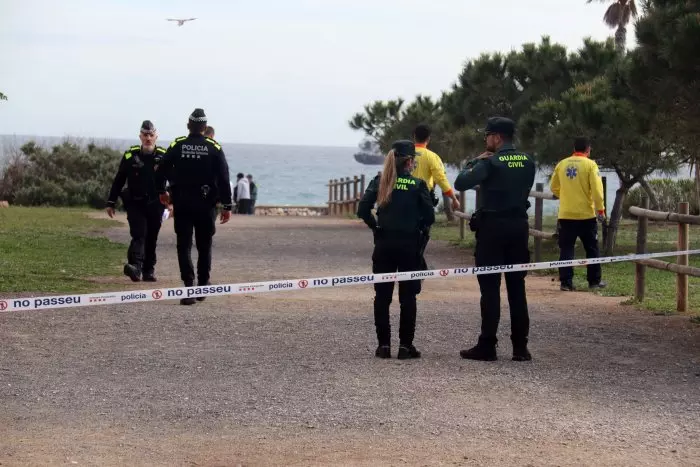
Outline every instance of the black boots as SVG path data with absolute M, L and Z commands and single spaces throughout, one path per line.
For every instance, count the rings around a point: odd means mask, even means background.
M 529 361 L 533 359 L 527 347 L 528 339 L 524 338 L 524 339 L 512 340 L 513 348 L 513 352 L 512 361 Z
M 133 282 L 139 282 L 141 279 L 141 272 L 138 267 L 132 264 L 127 263 L 124 267 L 123 271 L 126 276 L 130 278 Z
M 401 345 L 398 352 L 397 358 L 401 360 L 408 359 L 417 359 L 421 357 L 421 353 L 412 345 L 407 346 Z M 375 357 L 383 359 L 387 359 L 391 358 L 391 347 L 388 345 L 379 345 L 375 352 Z
M 496 353 L 497 341 L 495 338 L 491 339 L 485 339 L 480 337 L 477 345 L 469 349 L 460 351 L 460 356 L 465 359 L 484 361 L 493 361 L 497 360 L 497 351 Z M 528 338 L 513 340 L 511 338 L 513 346 L 512 361 L 531 361 L 532 357 L 527 347 Z
M 408 346 L 400 345 L 398 353 L 397 358 L 401 360 L 408 359 L 417 359 L 421 357 L 421 353 L 412 345 Z
M 154 274 L 154 270 L 145 270 L 142 276 L 142 280 L 145 282 L 156 282 L 157 280 Z
M 375 356 L 378 358 L 387 359 L 391 358 L 391 350 L 390 346 L 386 345 L 381 345 L 376 348 Z
M 496 338 L 490 339 L 485 339 L 480 337 L 477 345 L 469 349 L 460 351 L 460 356 L 465 359 L 484 361 L 493 361 L 497 360 L 497 355 L 496 350 L 497 340 Z

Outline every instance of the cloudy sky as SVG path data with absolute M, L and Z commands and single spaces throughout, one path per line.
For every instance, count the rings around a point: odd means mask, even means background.
M 601 23 L 606 4 L 586 4 L 586 0 L 420 0 L 98 0 L 0 0 L 0 89 L 10 100 L 0 103 L 0 134 L 126 138 L 135 138 L 142 119 L 152 119 L 165 139 L 186 133 L 186 118 L 195 107 L 203 107 L 222 142 L 355 146 L 362 135 L 349 129 L 346 121 L 368 101 L 401 96 L 409 100 L 419 92 L 437 96 L 454 82 L 464 62 L 486 51 L 508 51 L 546 35 L 571 48 L 578 48 L 586 35 L 601 40 L 613 33 Z M 197 17 L 180 28 L 165 18 Z

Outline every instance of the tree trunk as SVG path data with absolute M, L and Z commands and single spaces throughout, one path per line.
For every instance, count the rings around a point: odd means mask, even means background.
M 658 198 L 651 187 L 644 178 L 641 178 L 639 182 L 642 188 L 646 193 L 650 201 L 650 208 L 653 210 L 658 210 L 659 208 Z
M 622 216 L 623 202 L 631 186 L 630 184 L 622 181 L 621 182 L 620 188 L 617 189 L 614 204 L 611 213 L 608 226 L 607 236 L 604 248 L 604 256 L 612 256 L 615 250 L 617 233 L 619 228 L 619 222 Z
M 695 163 L 695 190 L 696 202 L 699 210 L 700 208 L 700 157 Z
M 624 54 L 626 50 L 626 35 L 627 31 L 625 25 L 620 25 L 617 29 L 615 35 L 616 50 L 621 54 Z
M 451 198 L 447 197 L 448 196 L 443 195 L 444 210 L 447 220 L 451 222 L 455 220 L 455 217 L 453 213 L 452 206 L 452 202 Z

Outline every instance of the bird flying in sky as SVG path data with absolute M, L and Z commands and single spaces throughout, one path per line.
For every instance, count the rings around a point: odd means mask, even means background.
M 170 19 L 170 18 L 166 20 L 169 21 L 176 21 L 178 24 L 178 26 L 183 26 L 186 21 L 191 21 L 197 19 L 197 18 L 179 19 Z

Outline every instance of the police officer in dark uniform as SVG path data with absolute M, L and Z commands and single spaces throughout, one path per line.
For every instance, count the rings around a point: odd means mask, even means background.
M 140 135 L 141 145 L 132 146 L 124 154 L 109 193 L 106 211 L 110 217 L 114 217 L 117 199 L 120 195 L 126 210 L 132 240 L 127 252 L 127 263 L 124 267 L 124 273 L 134 281 L 144 280 L 152 282 L 156 281 L 154 270 L 156 262 L 156 251 L 157 241 L 163 218 L 164 207 L 159 200 L 155 184 L 154 173 L 166 150 L 156 145 L 157 131 L 152 121 L 146 120 L 141 124 Z M 126 181 L 127 188 L 122 190 Z
M 434 222 L 435 218 L 432 200 L 425 182 L 410 175 L 415 161 L 416 151 L 413 141 L 402 140 L 394 143 L 385 160 L 383 172 L 372 180 L 360 201 L 357 214 L 374 232 L 373 272 L 377 274 L 421 270 L 421 255 L 422 235 Z M 421 354 L 413 345 L 417 309 L 416 296 L 421 290 L 421 280 L 399 281 L 400 321 L 398 359 L 420 358 Z M 380 358 L 390 358 L 390 308 L 394 286 L 394 282 L 375 283 L 374 315 L 378 345 L 375 355 Z M 377 218 L 370 212 L 377 203 Z
M 534 182 L 536 167 L 532 156 L 517 150 L 512 143 L 516 125 L 511 119 L 495 117 L 488 120 L 486 128 L 486 152 L 470 162 L 458 176 L 454 185 L 459 192 L 480 186 L 480 203 L 469 224 L 476 237 L 475 263 L 477 267 L 529 263 L 530 257 L 528 246 L 529 230 L 527 209 L 530 205 L 528 198 Z M 478 280 L 481 292 L 481 314 L 482 318 L 481 333 L 477 345 L 459 353 L 463 358 L 475 360 L 496 360 L 497 330 L 500 318 L 500 295 L 501 273 L 479 275 Z M 515 361 L 532 360 L 528 347 L 529 318 L 525 287 L 525 272 L 505 273 L 505 279 L 511 318 L 513 357 Z
M 172 202 L 174 213 L 174 225 L 177 238 L 177 251 L 181 278 L 187 288 L 194 286 L 195 273 L 191 258 L 192 236 L 194 230 L 195 242 L 198 252 L 197 271 L 198 286 L 208 285 L 210 280 L 212 239 L 215 233 L 216 213 L 216 204 L 218 200 L 222 203 L 221 224 L 230 220 L 232 206 L 228 164 L 221 146 L 214 140 L 203 135 L 207 127 L 207 119 L 203 110 L 198 108 L 189 117 L 188 125 L 189 135 L 185 137 L 178 137 L 172 142 L 165 155 L 157 173 L 158 191 L 164 204 Z M 180 300 L 182 305 L 193 305 L 196 299 L 188 297 Z M 167 194 L 165 190 L 166 179 L 170 182 L 172 195 Z M 196 301 L 203 301 L 205 297 L 198 297 Z

